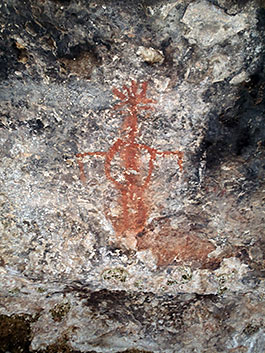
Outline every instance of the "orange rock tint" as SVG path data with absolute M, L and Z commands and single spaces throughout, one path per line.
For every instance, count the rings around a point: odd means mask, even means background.
M 175 155 L 178 159 L 179 170 L 182 171 L 182 163 L 183 153 L 179 151 L 159 151 L 146 145 L 137 142 L 138 134 L 138 115 L 140 111 L 152 110 L 151 106 L 155 101 L 146 97 L 147 87 L 147 82 L 143 82 L 140 88 L 136 81 L 132 81 L 131 87 L 124 85 L 122 92 L 114 87 L 113 94 L 121 101 L 114 106 L 115 111 L 125 107 L 125 111 L 120 112 L 125 115 L 120 132 L 122 138 L 118 138 L 115 143 L 111 146 L 107 152 L 88 152 L 76 154 L 80 171 L 80 179 L 85 183 L 85 179 L 84 167 L 82 159 L 86 156 L 102 156 L 105 160 L 105 174 L 107 179 L 111 181 L 114 187 L 119 191 L 120 195 L 118 202 L 119 206 L 119 213 L 118 217 L 114 217 L 109 214 L 108 217 L 111 221 L 117 237 L 118 241 L 130 248 L 136 248 L 137 244 L 136 235 L 144 230 L 149 214 L 150 204 L 146 192 L 150 183 L 154 166 L 154 162 L 158 156 L 164 157 L 170 155 Z M 112 162 L 118 158 L 120 166 L 121 174 L 118 178 L 113 176 L 112 169 Z
M 137 250 L 151 250 L 157 262 L 157 266 L 163 266 L 171 264 L 175 259 L 177 263 L 188 263 L 196 267 L 205 268 L 213 268 L 219 264 L 220 260 L 215 258 L 209 258 L 208 254 L 216 249 L 210 241 L 202 239 L 195 234 L 190 232 L 186 233 L 180 230 L 172 229 L 169 222 L 160 222 L 155 228 L 150 225 L 141 233 L 137 237 Z

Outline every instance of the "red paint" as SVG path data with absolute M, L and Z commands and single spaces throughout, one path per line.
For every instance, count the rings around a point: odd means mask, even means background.
M 137 250 L 150 250 L 155 258 L 158 266 L 165 266 L 174 262 L 181 263 L 189 263 L 192 267 L 209 268 L 215 268 L 221 261 L 220 259 L 208 257 L 209 253 L 215 250 L 215 246 L 208 240 L 202 238 L 192 231 L 184 231 L 180 229 L 172 229 L 169 219 L 159 220 L 154 219 L 137 238 Z
M 153 109 L 150 105 L 157 102 L 146 97 L 147 87 L 147 82 L 143 82 L 140 88 L 136 81 L 132 81 L 131 87 L 123 86 L 123 91 L 113 88 L 113 94 L 119 98 L 120 102 L 114 106 L 115 111 L 126 106 L 126 110 L 121 112 L 125 115 L 121 130 L 122 138 L 117 139 L 107 152 L 87 152 L 77 154 L 77 159 L 80 170 L 80 179 L 84 182 L 86 181 L 82 159 L 84 156 L 101 156 L 105 158 L 105 174 L 108 179 L 120 193 L 120 198 L 118 201 L 120 209 L 120 214 L 118 218 L 109 217 L 111 220 L 117 236 L 120 240 L 124 240 L 127 246 L 132 247 L 136 247 L 136 235 L 144 229 L 149 213 L 150 206 L 146 192 L 150 183 L 154 166 L 154 162 L 157 156 L 163 156 L 176 155 L 178 159 L 179 170 L 182 171 L 182 164 L 183 152 L 177 151 L 159 151 L 146 145 L 137 142 L 138 132 L 138 115 L 140 111 Z M 118 155 L 120 159 L 120 165 L 122 169 L 122 178 L 117 180 L 112 176 L 111 163 Z M 143 159 L 148 157 L 148 161 L 146 166 L 143 165 Z

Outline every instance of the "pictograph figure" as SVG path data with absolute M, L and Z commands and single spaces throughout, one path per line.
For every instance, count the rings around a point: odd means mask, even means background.
M 171 155 L 176 155 L 179 168 L 182 172 L 183 152 L 177 151 L 159 151 L 146 145 L 137 142 L 138 133 L 138 114 L 142 111 L 153 110 L 152 106 L 156 101 L 146 97 L 147 87 L 147 82 L 143 82 L 140 86 L 136 81 L 132 80 L 131 87 L 124 85 L 122 91 L 114 88 L 112 93 L 121 101 L 113 107 L 125 116 L 120 132 L 122 138 L 118 138 L 114 144 L 105 152 L 89 152 L 79 153 L 76 155 L 80 171 L 80 178 L 84 184 L 86 180 L 84 169 L 83 158 L 86 156 L 99 156 L 105 159 L 104 165 L 106 177 L 120 193 L 120 197 L 118 201 L 120 211 L 118 217 L 108 216 L 111 221 L 117 237 L 120 242 L 131 248 L 135 248 L 136 244 L 136 235 L 143 231 L 149 214 L 150 204 L 146 193 L 150 184 L 155 161 L 157 157 L 165 157 Z M 117 163 L 117 159 L 119 161 L 121 173 L 119 177 L 113 175 L 112 168 L 114 161 Z M 121 108 L 126 108 L 126 110 L 120 111 Z

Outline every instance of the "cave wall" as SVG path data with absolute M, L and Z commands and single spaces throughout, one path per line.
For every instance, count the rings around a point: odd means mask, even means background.
M 265 141 L 264 118 L 264 45 L 265 1 L 206 0 L 190 1 L 167 1 L 3 0 L 0 6 L 0 113 L 1 164 L 0 168 L 1 196 L 0 267 L 0 352 L 186 352 L 213 353 L 217 352 L 260 353 L 264 352 L 264 207 Z

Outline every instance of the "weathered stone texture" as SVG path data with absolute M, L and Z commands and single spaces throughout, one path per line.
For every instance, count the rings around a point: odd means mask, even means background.
M 0 113 L 1 166 L 0 171 L 0 339 L 0 352 L 34 351 L 39 352 L 151 352 L 206 353 L 235 352 L 264 353 L 264 271 L 265 257 L 264 222 L 265 132 L 264 125 L 264 59 L 265 1 L 202 0 L 194 1 L 137 1 L 3 0 L 0 5 Z

